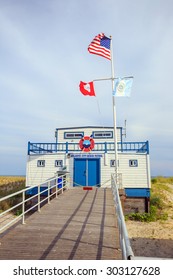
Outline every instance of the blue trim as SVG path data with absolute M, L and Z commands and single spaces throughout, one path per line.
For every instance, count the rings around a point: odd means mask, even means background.
M 28 149 L 27 153 L 29 156 L 30 152 L 30 142 L 28 142 Z
M 93 131 L 92 134 L 93 138 L 96 139 L 112 139 L 113 137 L 113 131 L 108 130 L 110 131 L 101 130 L 103 131 Z M 104 135 L 103 136 L 95 136 L 95 132 L 97 134 L 98 133 L 99 134 L 103 134 Z M 105 136 L 107 135 L 104 136 L 105 133 L 106 135 L 106 133 L 110 133 L 112 135 L 110 136 Z
M 66 153 L 79 151 L 79 143 L 64 142 L 62 143 L 34 143 L 28 142 L 28 156 L 32 153 L 41 154 L 53 153 L 62 152 L 66 152 Z M 149 142 L 147 141 L 145 142 L 122 142 L 124 143 L 119 142 L 117 143 L 117 147 L 118 151 L 125 152 L 130 152 L 143 153 L 148 154 L 149 152 Z M 114 152 L 114 142 L 102 142 L 98 143 L 95 143 L 95 145 L 93 151 L 97 151 L 106 153 L 106 152 L 110 151 Z
M 76 158 L 83 158 L 87 159 L 92 158 L 102 158 L 102 154 L 97 154 L 91 153 L 93 154 L 87 153 L 81 153 L 83 154 L 79 153 L 75 154 L 76 153 L 68 154 L 71 156 L 69 157 Z
M 108 150 L 107 147 L 107 142 L 103 143 L 105 144 L 105 152 L 106 154 Z
M 80 139 L 84 136 L 84 132 L 82 131 L 76 132 L 78 131 L 73 131 L 67 132 L 68 131 L 64 132 L 64 139 Z M 67 137 L 66 134 L 82 134 L 80 136 L 76 137 Z
M 149 141 L 146 141 L 147 149 L 147 154 L 149 154 Z
M 122 127 L 118 128 L 121 130 L 120 136 L 121 134 L 120 140 L 121 138 L 121 144 L 123 141 L 123 132 L 122 134 L 123 128 Z
M 66 142 L 66 154 L 68 154 L 68 142 Z
M 127 197 L 150 197 L 150 189 L 148 188 L 125 188 L 125 193 Z
M 58 135 L 57 130 L 55 130 L 55 134 L 56 144 L 58 141 Z

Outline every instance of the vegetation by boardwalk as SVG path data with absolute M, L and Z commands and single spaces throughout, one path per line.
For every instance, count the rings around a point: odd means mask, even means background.
M 0 259 L 60 259 L 64 260 L 81 259 L 88 259 L 92 260 L 101 259 L 121 259 L 121 252 L 119 242 L 119 236 L 112 193 L 111 189 L 94 189 L 90 191 L 85 191 L 79 188 L 76 188 L 66 191 L 56 199 L 52 199 L 51 204 L 46 205 L 41 209 L 41 213 L 37 212 L 27 218 L 25 226 L 19 223 L 1 234 L 0 249 Z
M 25 177 L 19 176 L 0 176 L 0 198 L 16 192 L 20 190 L 25 188 Z M 20 201 L 20 196 L 14 199 L 10 199 L 3 202 L 0 202 L 0 213 L 8 209 L 13 206 L 16 202 L 16 200 Z M 1 218 L 0 220 L 1 222 Z
M 25 177 L 13 176 L 0 176 L 0 197 L 2 197 L 6 195 L 14 192 L 25 187 Z

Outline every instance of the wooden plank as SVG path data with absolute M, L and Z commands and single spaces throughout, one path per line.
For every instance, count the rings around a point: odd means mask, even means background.
M 88 259 L 92 260 L 101 259 L 121 259 L 121 252 L 119 242 L 119 236 L 114 206 L 111 189 L 94 189 L 91 191 L 84 191 L 83 189 L 75 188 L 66 191 L 61 195 L 51 201 L 51 204 L 48 204 L 41 208 L 41 213 L 37 212 L 27 218 L 25 225 L 19 224 L 2 234 L 1 233 L 0 248 L 0 259 L 58 259 L 64 260 L 81 259 Z

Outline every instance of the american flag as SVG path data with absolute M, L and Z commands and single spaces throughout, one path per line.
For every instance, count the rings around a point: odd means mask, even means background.
M 111 60 L 110 43 L 111 39 L 106 37 L 104 34 L 105 33 L 101 33 L 97 35 L 90 44 L 88 48 L 88 50 L 90 53 L 102 56 L 110 60 Z

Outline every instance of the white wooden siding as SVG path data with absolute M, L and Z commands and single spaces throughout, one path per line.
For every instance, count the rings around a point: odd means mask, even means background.
M 145 154 L 121 154 L 120 156 L 122 157 L 123 155 L 123 160 L 120 160 L 119 172 L 122 173 L 123 187 L 126 188 L 146 188 L 150 186 L 148 186 L 147 165 L 147 155 Z M 129 164 L 129 160 L 134 160 L 132 159 L 138 160 L 138 166 L 136 167 L 130 167 Z
M 64 137 L 64 133 L 66 132 L 70 133 L 71 132 L 84 132 L 84 136 L 89 136 L 91 135 L 93 131 L 99 131 L 103 132 L 112 131 L 114 136 L 114 130 L 111 128 L 91 127 L 85 128 L 79 127 L 81 128 L 75 128 L 69 129 L 71 128 L 62 129 L 58 130 L 58 136 L 57 134 L 58 142 L 71 142 L 78 143 L 80 139 L 65 139 Z M 114 142 L 114 139 L 112 138 L 104 138 L 100 139 L 98 138 L 94 140 L 98 143 L 99 142 Z M 117 138 L 118 142 L 121 142 L 121 129 L 119 128 L 117 128 Z
M 66 157 L 66 154 L 62 153 L 61 154 L 59 153 L 60 154 L 56 154 L 36 155 L 32 155 L 28 156 L 27 168 L 26 185 L 27 186 L 34 186 L 39 184 L 43 182 L 49 178 L 55 175 L 56 172 L 59 171 L 59 167 L 55 167 L 55 160 L 63 160 L 63 166 L 66 166 L 68 163 L 68 161 Z M 40 160 L 45 160 L 45 167 L 37 167 L 37 161 Z M 67 168 L 68 169 L 69 169 L 68 165 Z
M 68 171 L 70 172 L 70 186 L 73 187 L 73 175 L 74 167 L 73 169 L 74 157 L 69 157 L 64 153 L 60 153 L 58 154 L 34 155 L 28 156 L 27 169 L 27 174 L 26 179 L 27 177 L 26 186 L 32 186 L 37 185 L 43 182 L 47 179 L 55 175 L 55 173 L 60 169 L 57 167 L 55 167 L 55 160 L 63 160 L 63 166 L 66 166 Z M 147 173 L 149 168 L 148 164 L 149 160 L 146 154 L 132 153 L 118 153 L 119 164 L 119 168 L 118 172 L 123 174 L 122 175 L 123 188 L 145 188 L 150 187 L 150 174 Z M 100 157 L 101 165 L 100 175 L 101 177 L 101 187 L 111 187 L 111 174 L 115 172 L 115 168 L 110 166 L 110 161 L 115 159 L 114 153 L 109 153 L 105 154 L 103 153 L 101 159 Z M 134 160 L 132 159 L 138 160 L 138 167 L 129 167 L 129 160 Z M 45 160 L 45 167 L 37 167 L 37 160 Z
M 147 168 L 148 170 L 147 163 L 147 155 L 145 154 L 133 153 L 135 154 L 129 153 L 119 153 L 118 156 L 119 163 L 118 172 L 122 174 L 122 179 L 123 187 L 126 188 L 145 188 L 150 187 L 150 181 L 148 177 L 148 173 Z M 111 153 L 107 154 L 107 166 L 102 166 L 102 171 L 101 169 L 102 177 L 102 181 L 103 183 L 110 178 L 111 174 L 115 172 L 115 168 L 114 167 L 110 167 L 110 160 L 114 160 L 114 158 L 115 158 L 113 153 L 109 154 Z M 138 160 L 138 167 L 130 167 L 129 164 L 129 160 L 134 160 L 132 159 Z

